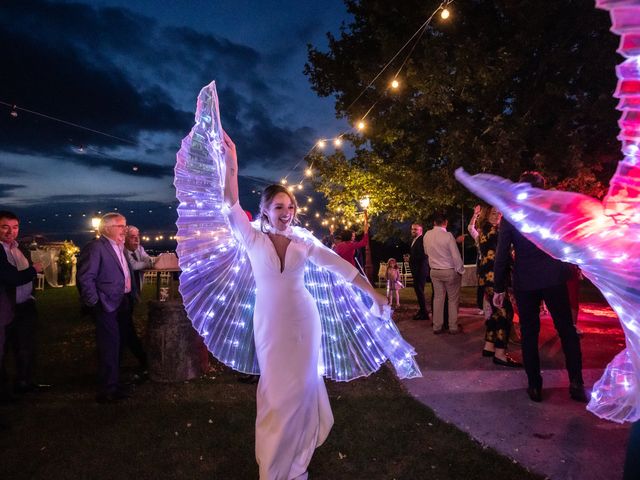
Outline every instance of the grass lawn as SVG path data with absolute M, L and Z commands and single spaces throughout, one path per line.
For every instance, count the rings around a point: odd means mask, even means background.
M 156 384 L 149 382 L 137 387 L 134 397 L 120 404 L 100 405 L 94 402 L 96 360 L 93 325 L 89 319 L 81 317 L 75 287 L 40 291 L 37 301 L 40 313 L 38 381 L 54 385 L 50 391 L 26 396 L 18 405 L 0 406 L 0 419 L 12 425 L 10 430 L 0 432 L 0 479 L 153 479 L 157 478 L 214 479 L 256 479 L 257 475 L 254 452 L 255 386 L 238 383 L 236 374 L 216 362 L 205 378 L 178 384 Z M 510 460 L 482 446 L 452 426 L 438 420 L 431 410 L 410 397 L 388 368 L 384 368 L 375 375 L 348 383 L 327 382 L 336 422 L 327 442 L 317 450 L 310 467 L 310 479 L 461 479 L 468 480 L 531 479 L 538 478 Z M 130 376 L 135 366 L 133 358 L 126 356 L 123 367 L 123 377 Z M 145 325 L 146 307 L 139 304 L 136 319 L 141 331 Z M 416 302 L 408 287 L 401 293 L 405 304 Z M 463 300 L 473 305 L 475 296 L 473 289 L 465 289 Z M 150 297 L 152 290 L 148 286 L 144 296 Z M 497 422 L 498 414 L 487 422 Z

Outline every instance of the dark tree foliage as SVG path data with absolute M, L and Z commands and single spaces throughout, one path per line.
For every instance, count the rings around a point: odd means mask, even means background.
M 620 157 L 616 136 L 618 113 L 611 95 L 616 85 L 614 66 L 621 60 L 615 52 L 618 38 L 609 32 L 610 23 L 607 13 L 596 9 L 593 0 L 471 0 L 454 2 L 447 22 L 436 16 L 416 46 L 398 77 L 402 85 L 397 91 L 388 88 L 391 79 L 406 57 L 406 49 L 356 102 L 357 96 L 437 7 L 438 1 L 344 0 L 354 19 L 337 38 L 329 34 L 328 52 L 309 46 L 305 72 L 318 95 L 336 97 L 336 114 L 355 124 L 375 102 L 367 121 L 365 133 L 348 137 L 354 152 L 350 159 L 340 152 L 326 156 L 316 150 L 307 159 L 318 172 L 317 188 L 327 196 L 330 210 L 342 209 L 345 220 L 356 210 L 356 199 L 370 194 L 372 211 L 383 224 L 426 218 L 433 209 L 473 204 L 474 200 L 455 180 L 452 172 L 462 165 L 469 173 L 490 172 L 515 180 L 524 169 L 537 169 L 546 175 L 550 185 L 601 197 Z

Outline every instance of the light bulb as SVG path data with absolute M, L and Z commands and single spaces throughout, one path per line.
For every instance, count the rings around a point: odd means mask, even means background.
M 312 176 L 313 172 L 311 168 L 309 168 L 305 170 L 305 175 L 309 177 Z
M 446 8 L 444 8 L 441 12 L 440 16 L 441 16 L 442 19 L 448 19 L 450 15 L 450 11 Z
M 326 141 L 324 140 L 320 140 L 317 142 L 317 146 L 320 148 L 324 148 L 326 145 Z
M 334 144 L 336 147 L 340 147 L 342 145 L 342 141 L 340 137 L 334 139 Z
M 399 83 L 398 81 L 394 79 L 391 83 L 391 88 L 396 89 L 399 87 Z
M 360 121 L 359 123 L 358 121 L 357 128 L 360 130 L 364 130 L 366 125 L 364 121 Z

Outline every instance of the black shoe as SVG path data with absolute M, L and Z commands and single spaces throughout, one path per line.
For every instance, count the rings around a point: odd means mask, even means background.
M 542 402 L 542 389 L 537 387 L 528 387 L 527 389 L 527 393 L 530 399 L 535 402 Z
M 523 364 L 515 360 L 507 354 L 505 357 L 505 361 L 499 358 L 494 356 L 493 361 L 494 364 L 507 367 L 518 368 L 522 368 Z
M 495 355 L 495 351 L 492 351 L 484 349 L 482 351 L 482 357 L 494 357 Z
M 575 383 L 571 383 L 569 387 L 569 394 L 571 399 L 578 402 L 584 403 L 588 403 L 588 397 L 585 391 L 583 384 Z
M 421 312 L 417 312 L 412 318 L 414 320 L 427 320 L 428 318 L 429 317 L 425 314 Z
M 444 333 L 444 329 L 440 329 L 438 330 L 433 330 L 433 334 L 435 335 L 439 335 Z

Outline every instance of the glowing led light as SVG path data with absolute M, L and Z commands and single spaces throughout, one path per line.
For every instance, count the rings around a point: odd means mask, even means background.
M 253 339 L 253 306 L 259 294 L 244 244 L 234 237 L 229 225 L 230 210 L 224 208 L 222 186 L 219 174 L 222 162 L 219 119 L 215 86 L 211 84 L 203 89 L 198 99 L 195 124 L 190 135 L 184 139 L 177 157 L 175 183 L 178 201 L 190 203 L 203 202 L 202 210 L 194 208 L 179 208 L 178 259 L 183 271 L 179 288 L 187 314 L 197 331 L 212 332 L 204 340 L 207 347 L 219 360 L 231 367 L 246 373 L 260 374 Z M 374 316 L 367 312 L 372 299 L 359 300 L 357 291 L 328 268 L 322 268 L 308 261 L 304 265 L 304 284 L 316 301 L 322 326 L 320 359 L 317 370 L 329 378 L 345 381 L 371 373 L 388 359 L 402 378 L 420 375 L 417 365 L 413 360 L 416 351 L 402 339 L 395 326 L 380 328 L 390 322 L 390 311 L 383 317 Z M 294 225 L 291 239 L 324 248 L 309 230 Z M 205 170 L 212 181 L 202 188 L 202 174 Z M 291 189 L 299 188 L 298 184 L 288 185 L 284 178 L 282 184 Z M 198 229 L 203 229 L 208 235 L 200 237 Z M 402 362 L 408 354 L 411 361 Z M 252 227 L 259 229 L 259 220 Z
M 305 170 L 305 175 L 309 177 L 313 175 L 313 170 L 310 168 L 309 168 Z
M 518 194 L 517 193 L 517 197 L 516 195 L 517 200 L 523 200 L 527 199 L 528 195 L 526 192 L 522 192 Z
M 286 178 L 282 178 L 280 182 L 282 185 L 286 185 L 288 182 Z
M 334 146 L 336 147 L 340 147 L 342 144 L 342 139 L 339 137 L 338 137 L 334 139 Z
M 450 17 L 450 11 L 446 8 L 444 8 L 441 12 L 440 14 L 441 18 L 446 20 L 447 19 Z
M 358 130 L 362 130 L 361 131 L 365 129 L 366 125 L 364 121 L 359 121 L 357 124 L 357 125 Z
M 324 140 L 319 140 L 316 145 L 320 148 L 322 149 L 323 148 L 326 146 L 326 141 Z
M 303 189 L 303 185 L 302 184 L 298 184 L 297 187 L 298 190 L 302 190 Z
M 392 89 L 398 89 L 399 87 L 399 81 L 394 79 L 391 83 L 390 85 Z

